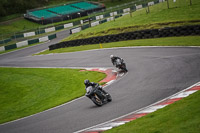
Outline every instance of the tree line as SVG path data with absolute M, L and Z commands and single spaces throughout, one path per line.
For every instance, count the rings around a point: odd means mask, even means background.
M 32 9 L 45 6 L 46 5 L 48 5 L 52 3 L 57 3 L 62 2 L 73 1 L 75 0 L 0 0 L 0 17 L 8 16 L 8 15 L 20 13 L 25 13 L 27 9 Z M 96 1 L 105 3 L 111 1 L 109 2 L 122 1 L 124 0 L 87 0 L 90 1 Z M 126 0 L 124 1 L 129 1 L 130 0 Z
M 13 14 L 20 13 L 25 13 L 27 9 L 31 9 L 43 6 L 49 1 L 47 0 L 0 0 L 0 17 L 1 17 Z

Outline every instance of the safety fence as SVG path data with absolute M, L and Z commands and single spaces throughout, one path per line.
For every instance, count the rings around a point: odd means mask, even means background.
M 57 37 L 56 34 L 51 34 L 53 35 L 45 36 L 40 38 L 28 40 L 23 41 L 13 44 L 5 46 L 1 46 L 0 48 L 0 52 L 13 49 L 26 46 L 37 43 L 44 42 L 50 40 L 51 40 Z
M 109 35 L 103 36 L 93 37 L 85 39 L 79 39 L 70 41 L 62 42 L 55 44 L 49 46 L 49 50 L 51 50 L 68 47 L 84 45 L 90 44 L 94 44 L 105 43 L 121 41 L 132 40 L 140 39 L 155 38 L 165 37 L 180 36 L 199 35 L 200 35 L 200 25 L 194 25 L 190 26 L 185 26 L 173 27 L 169 27 L 158 29 L 153 29 L 143 30 L 131 32 L 116 34 Z
M 146 1 L 137 0 L 130 3 L 125 3 L 125 4 L 110 8 L 103 10 L 97 13 L 92 14 L 88 14 L 88 18 L 82 20 L 78 20 L 73 22 L 68 23 L 59 25 L 57 26 L 52 26 L 44 28 L 38 28 L 37 30 L 31 31 L 31 30 L 26 32 L 20 33 L 15 33 L 9 38 L 4 39 L 0 40 L 0 44 L 4 44 L 9 42 L 13 40 L 22 40 L 21 38 L 31 37 L 41 34 L 55 31 L 67 28 L 70 28 L 75 27 L 71 31 L 71 33 L 76 33 L 87 28 L 95 26 L 105 22 L 112 21 L 119 17 L 130 14 L 135 11 L 148 6 L 152 6 L 153 5 L 165 1 L 163 0 L 157 0 L 151 1 L 150 0 Z M 0 38 L 4 38 L 3 36 Z M 76 27 L 77 25 L 79 27 Z M 71 19 L 73 18 L 68 18 Z
M 17 40 L 15 41 L 20 40 L 26 40 L 26 38 L 31 37 L 33 37 L 40 34 L 48 33 L 63 29 L 65 29 L 78 25 L 78 23 L 76 22 L 72 22 L 74 23 L 70 23 L 62 25 L 50 27 L 43 29 L 39 29 L 35 31 L 25 32 L 26 33 L 17 34 L 10 37 L 12 38 L 8 38 L 0 41 L 0 44 L 5 44 L 12 41 L 13 40 Z

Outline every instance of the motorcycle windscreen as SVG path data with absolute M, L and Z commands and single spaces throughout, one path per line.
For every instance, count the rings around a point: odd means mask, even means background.
M 86 93 L 89 95 L 92 91 L 93 90 L 92 86 L 90 86 L 86 88 Z

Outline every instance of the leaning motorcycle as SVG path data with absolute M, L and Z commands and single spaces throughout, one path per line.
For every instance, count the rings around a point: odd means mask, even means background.
M 108 95 L 108 93 L 104 91 L 104 92 L 99 89 L 99 86 L 95 86 L 95 87 L 90 86 L 86 88 L 87 91 L 86 96 L 92 100 L 94 104 L 98 106 L 102 106 L 102 105 L 112 101 L 112 99 L 110 95 L 109 93 Z
M 122 61 L 124 60 L 117 59 L 116 62 L 116 67 L 121 70 L 125 72 L 129 72 L 128 71 L 126 67 L 126 64 Z

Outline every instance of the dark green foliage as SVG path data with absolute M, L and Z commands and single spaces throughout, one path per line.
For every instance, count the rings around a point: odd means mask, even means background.
M 30 9 L 42 6 L 47 3 L 48 0 L 1 0 L 0 5 L 0 17 L 6 16 L 12 14 L 21 13 L 25 13 L 27 9 Z

